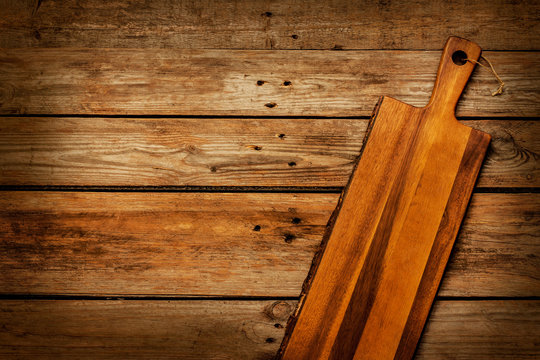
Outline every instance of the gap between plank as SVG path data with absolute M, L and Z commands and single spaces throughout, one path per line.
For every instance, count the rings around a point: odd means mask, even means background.
M 369 120 L 371 116 L 325 116 L 303 115 L 187 115 L 183 114 L 175 115 L 159 115 L 154 114 L 148 115 L 132 115 L 110 114 L 0 114 L 0 118 L 32 118 L 30 117 L 43 118 L 53 117 L 60 118 L 115 118 L 138 119 L 147 119 L 145 118 L 158 119 L 162 118 L 165 119 L 251 119 L 255 120 L 260 119 L 304 119 L 308 120 L 313 119 L 346 119 Z M 497 119 L 503 119 L 503 117 L 497 117 Z M 490 119 L 493 117 L 488 117 L 485 119 Z
M 197 192 L 200 193 L 341 193 L 344 187 L 296 187 L 292 186 L 274 187 L 238 186 L 226 186 L 222 187 L 216 186 L 70 186 L 59 185 L 55 186 L 23 185 L 0 185 L 0 191 L 48 191 L 71 192 L 117 192 L 121 193 L 144 192 L 187 193 Z M 473 193 L 540 193 L 540 187 L 476 187 Z
M 288 296 L 212 296 L 214 295 L 202 296 L 170 295 L 157 296 L 155 295 L 88 295 L 33 294 L 0 294 L 0 301 L 5 300 L 124 300 L 171 301 L 202 301 L 206 300 L 223 301 L 262 301 L 266 300 L 285 301 L 297 301 L 300 297 Z M 521 297 L 515 296 L 511 296 L 507 297 L 503 296 L 470 297 L 462 296 L 436 296 L 435 301 L 488 301 L 521 300 L 525 301 L 536 300 L 540 300 L 540 296 L 525 296 Z
M 187 115 L 183 114 L 177 115 L 158 115 L 154 114 L 148 115 L 132 115 L 110 114 L 0 114 L 0 118 L 48 118 L 52 117 L 59 118 L 114 118 L 137 119 L 232 119 L 230 120 L 239 119 L 243 120 L 248 119 L 256 120 L 261 119 L 296 119 L 300 120 L 321 119 L 336 119 L 369 120 L 372 116 L 325 116 L 303 115 Z M 540 116 L 462 116 L 456 117 L 458 121 L 478 120 L 515 121 L 513 120 L 526 121 L 535 121 L 540 120 Z

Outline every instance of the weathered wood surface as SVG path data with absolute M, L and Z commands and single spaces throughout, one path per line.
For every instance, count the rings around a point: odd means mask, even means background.
M 272 359 L 283 335 L 285 323 L 294 306 L 295 302 L 271 301 L 152 301 L 148 300 L 136 301 L 71 301 L 67 300 L 55 301 L 17 301 L 1 300 L 0 308 L 0 358 L 5 359 L 36 358 L 41 359 L 204 359 Z
M 538 296 L 540 289 L 540 244 L 539 240 L 540 228 L 540 194 L 473 194 L 470 205 L 448 265 L 439 291 L 439 295 L 454 296 Z M 480 295 L 474 288 L 481 288 L 484 281 L 490 284 L 490 291 Z M 460 289 L 459 293 L 452 290 L 453 288 Z
M 0 193 L 0 288 L 3 294 L 147 295 L 298 296 L 328 219 L 337 202 L 338 194 L 240 193 L 124 193 L 60 192 L 10 192 Z M 475 194 L 439 294 L 443 296 L 540 296 L 539 270 L 540 194 Z
M 415 106 L 425 106 L 433 87 L 440 51 L 254 51 L 242 50 L 100 49 L 8 49 L 0 51 L 0 114 L 95 114 L 172 115 L 313 116 L 369 116 L 380 95 L 389 96 Z M 457 109 L 457 116 L 493 116 L 536 117 L 540 112 L 540 54 L 536 52 L 486 52 L 507 85 L 505 96 L 490 97 L 497 83 L 492 74 L 484 69 L 477 69 Z
M 74 1 L 3 0 L 0 21 L 0 47 L 105 47 L 286 49 L 440 49 L 442 42 L 452 33 L 478 42 L 485 49 L 508 50 L 540 49 L 539 2 L 521 2 L 498 0 L 489 2 L 428 0 L 404 1 L 336 1 L 270 2 L 262 0 L 212 1 L 180 1 L 160 0 L 148 2 L 136 1 L 102 1 L 96 0 Z
M 355 159 L 359 154 L 368 120 L 356 119 L 171 119 L 69 118 L 4 118 L 0 120 L 0 185 L 139 186 L 320 186 L 341 187 L 345 185 L 351 173 Z M 517 120 L 470 120 L 461 122 L 492 135 L 492 142 L 478 181 L 477 187 L 529 187 L 540 186 L 540 122 Z
M 78 114 L 296 116 L 369 116 L 379 95 L 389 95 L 419 106 L 427 103 L 440 52 L 379 50 L 438 50 L 449 34 L 464 35 L 492 52 L 486 52 L 507 84 L 505 95 L 493 99 L 488 95 L 498 84 L 485 69 L 477 69 L 458 110 L 458 116 L 481 118 L 463 123 L 493 134 L 492 146 L 477 186 L 488 188 L 538 187 L 539 132 L 537 119 L 540 113 L 539 3 L 496 0 L 491 2 L 451 1 L 309 1 L 194 1 L 0 0 L 0 114 Z M 159 295 L 297 296 L 325 224 L 337 200 L 337 194 L 301 194 L 2 192 L 0 196 L 0 289 L 3 294 Z M 84 185 L 319 186 L 342 187 L 348 179 L 368 121 L 362 119 L 298 119 L 258 118 L 199 119 L 51 118 L 0 118 L 0 183 L 4 185 Z M 267 313 L 274 301 L 236 302 L 146 301 L 0 301 L 0 358 L 104 358 L 271 359 L 277 350 L 285 321 L 295 302 L 280 307 L 278 319 Z M 538 248 L 540 201 L 538 194 L 475 194 L 440 290 L 441 296 L 540 296 Z M 421 359 L 512 359 L 539 358 L 538 301 L 438 301 L 416 355 Z M 308 49 L 355 49 L 368 51 L 312 51 Z M 200 49 L 245 49 L 274 51 L 226 51 Z M 228 209 L 228 214 L 211 206 L 214 201 Z M 188 48 L 200 50 L 158 50 L 154 48 Z M 501 115 L 515 120 L 491 121 Z
M 500 359 L 538 359 L 540 355 L 540 349 L 538 345 L 540 338 L 540 301 L 440 301 L 435 303 L 418 348 L 416 359 L 451 359 L 455 360 Z
M 1 300 L 0 308 L 0 356 L 4 359 L 36 358 L 43 359 L 116 359 L 120 358 L 141 359 L 273 359 L 284 332 L 283 326 L 296 305 L 294 301 L 138 301 L 131 300 L 93 301 Z M 436 303 L 417 353 L 416 359 L 444 359 L 475 360 L 539 358 L 540 352 L 536 345 L 540 331 L 539 320 L 540 301 L 523 300 L 519 301 L 440 301 Z
M 381 98 L 372 116 L 358 162 L 331 218 L 321 246 L 303 286 L 299 308 L 290 320 L 277 358 L 282 360 L 412 359 L 453 247 L 491 138 L 488 134 L 459 123 L 455 117 L 456 105 L 475 67 L 473 62 L 456 62 L 455 55 L 461 52 L 464 58 L 478 61 L 482 49 L 475 43 L 459 37 L 449 37 L 443 50 L 432 95 L 428 104 L 421 109 L 385 96 Z

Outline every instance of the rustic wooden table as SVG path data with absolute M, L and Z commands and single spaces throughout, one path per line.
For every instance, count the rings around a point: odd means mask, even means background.
M 271 359 L 277 350 L 326 223 L 358 155 L 369 117 L 379 95 L 388 95 L 413 105 L 426 105 L 434 81 L 441 49 L 448 35 L 460 35 L 478 43 L 508 86 L 503 96 L 489 96 L 498 83 L 486 69 L 476 69 L 456 112 L 460 120 L 494 137 L 435 304 L 417 350 L 416 359 L 520 359 L 540 357 L 540 176 L 540 6 L 539 2 L 409 1 L 184 1 L 31 1 L 3 0 L 0 5 L 0 358 L 73 359 Z

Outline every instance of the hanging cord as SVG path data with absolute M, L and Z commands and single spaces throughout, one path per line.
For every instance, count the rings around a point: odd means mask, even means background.
M 484 60 L 488 63 L 489 67 L 483 64 L 478 61 L 471 59 L 466 59 L 466 60 L 478 65 L 491 71 L 498 81 L 499 85 L 498 89 L 491 94 L 493 96 L 500 95 L 503 93 L 503 89 L 505 84 L 496 72 L 492 64 L 486 57 L 482 56 L 479 57 Z

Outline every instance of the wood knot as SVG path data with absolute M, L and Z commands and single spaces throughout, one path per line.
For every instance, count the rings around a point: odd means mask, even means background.
M 266 307 L 264 312 L 270 319 L 274 320 L 283 321 L 287 320 L 294 310 L 294 308 L 291 304 L 284 301 L 277 301 Z
M 185 148 L 185 149 L 188 153 L 195 154 L 196 154 L 200 153 L 199 149 L 194 145 L 192 144 L 188 144 Z
M 14 97 L 15 91 L 14 87 L 10 84 L 4 83 L 5 84 L 0 84 L 0 106 L 4 104 L 4 103 L 8 103 L 12 101 Z

